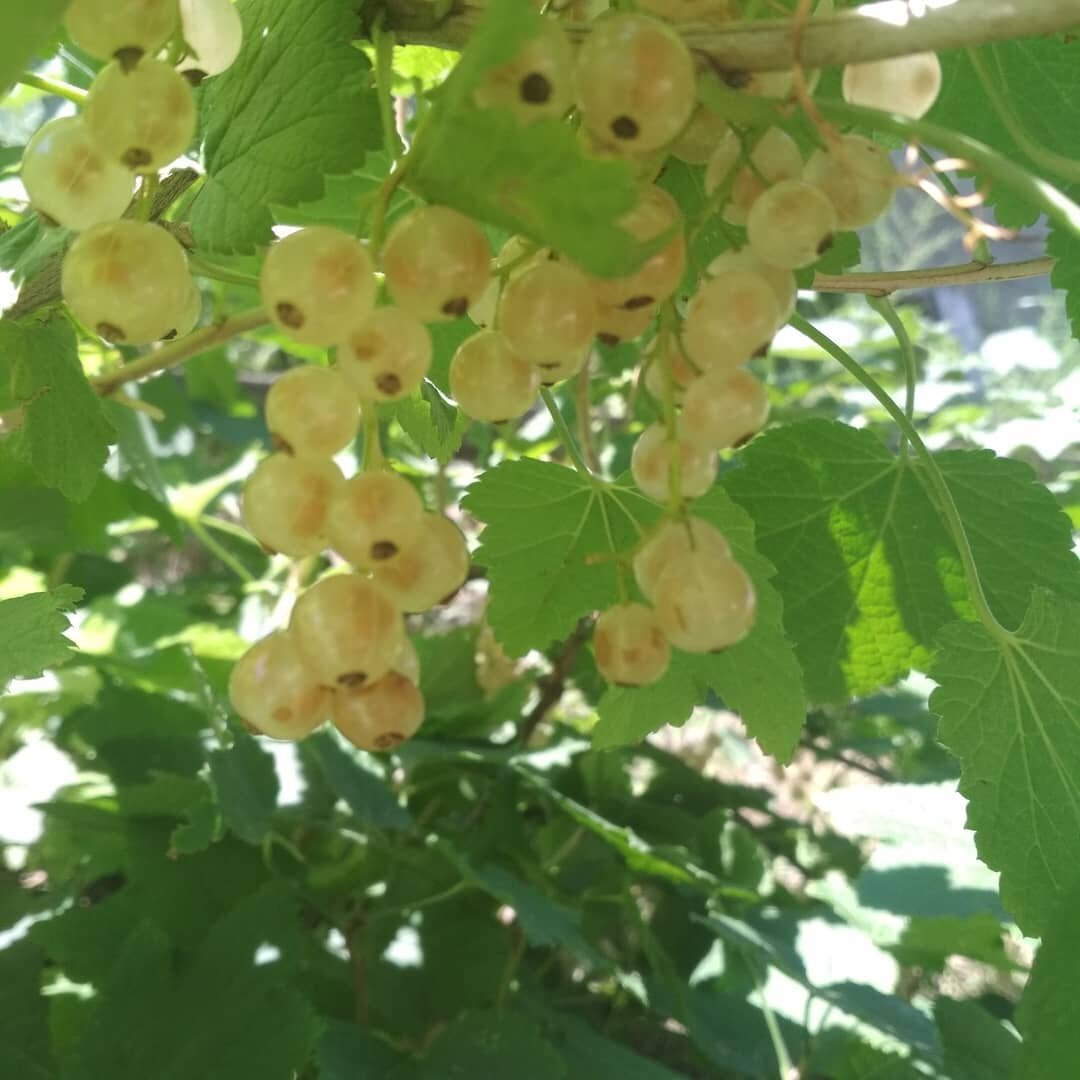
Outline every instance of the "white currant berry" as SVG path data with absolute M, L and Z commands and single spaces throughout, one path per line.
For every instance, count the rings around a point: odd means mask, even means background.
M 159 225 L 124 220 L 98 225 L 78 236 L 63 259 L 61 291 L 73 314 L 94 332 L 111 341 L 132 345 L 145 344 L 163 337 L 179 323 L 189 305 L 191 281 L 185 253 L 175 238 Z
M 57 118 L 45 124 L 33 136 L 22 154 L 21 178 L 34 209 L 49 220 L 74 231 L 83 231 L 95 225 L 119 219 L 130 204 L 134 191 L 135 178 L 129 171 L 106 156 L 99 150 L 82 117 Z
M 794 270 L 811 265 L 829 250 L 838 224 L 836 210 L 826 194 L 818 188 L 801 180 L 790 180 L 781 182 L 769 189 L 755 202 L 747 221 L 747 230 L 750 247 L 756 256 L 768 264 L 783 269 Z
M 738 9 L 733 0 L 638 0 L 638 6 L 644 11 L 672 22 L 722 22 L 738 17 Z
M 229 698 L 237 714 L 260 733 L 276 739 L 294 741 L 303 739 L 330 717 L 333 692 L 320 685 L 305 663 L 291 636 L 287 632 L 279 631 L 271 634 L 251 647 L 235 664 L 229 678 Z
M 540 373 L 516 352 L 500 332 L 487 330 L 472 335 L 457 350 L 451 362 L 449 376 L 451 394 L 465 413 L 473 419 L 498 423 L 520 416 L 532 406 L 539 388 Z
M 185 337 L 195 329 L 202 312 L 202 294 L 193 281 L 190 286 L 188 299 L 183 310 L 170 330 L 163 337 L 165 341 Z
M 641 603 L 623 603 L 610 608 L 601 614 L 595 626 L 593 644 L 598 670 L 607 681 L 619 686 L 632 687 L 648 685 L 657 681 L 665 674 L 670 662 L 670 645 L 652 609 Z
M 671 496 L 671 470 L 673 446 L 668 440 L 668 433 L 665 425 L 658 423 L 646 428 L 639 437 L 632 451 L 631 470 L 635 484 L 645 494 L 658 502 L 666 502 Z M 678 432 L 675 446 L 678 452 L 680 491 L 682 498 L 695 498 L 705 494 L 715 481 L 718 465 L 716 454 L 700 447 Z
M 307 664 L 322 684 L 333 687 L 357 688 L 377 681 L 390 671 L 400 651 L 405 635 L 403 618 L 396 604 L 379 583 L 351 574 L 324 577 L 300 597 L 293 611 L 290 629 Z
M 745 369 L 738 369 L 732 372 L 711 372 L 696 379 L 687 389 L 682 410 L 682 430 L 686 437 L 710 449 L 718 450 L 741 446 L 765 426 L 769 412 L 769 402 L 764 386 Z
M 328 459 L 277 453 L 262 461 L 245 484 L 242 502 L 242 512 L 245 525 L 252 534 L 267 550 L 297 558 L 318 554 L 328 547 L 327 516 L 332 500 L 345 481 L 339 468 Z
M 374 308 L 375 292 L 374 266 L 366 249 L 357 239 L 342 231 L 328 226 L 312 226 L 289 234 L 270 248 L 263 262 L 260 279 L 261 296 L 271 318 L 287 336 L 301 343 L 320 346 L 337 345 L 356 326 L 369 317 Z
M 415 646 L 410 638 L 406 637 L 392 663 L 391 670 L 403 676 L 415 685 L 419 686 L 421 673 L 420 660 Z
M 586 368 L 590 353 L 586 350 L 573 354 L 569 354 L 560 361 L 550 361 L 538 367 L 541 383 L 545 387 L 550 387 L 578 375 Z
M 544 371 L 565 367 L 570 359 L 586 355 L 596 335 L 598 316 L 597 304 L 590 287 L 590 280 L 582 271 L 564 262 L 546 260 L 537 263 L 509 281 L 503 292 L 499 307 L 499 328 L 510 345 L 524 358 Z
M 489 70 L 473 93 L 473 101 L 482 108 L 504 107 L 510 109 L 521 121 L 530 122 L 541 118 L 562 118 L 573 104 L 573 53 L 569 40 L 558 22 L 546 19 L 538 35 L 528 40 L 511 60 Z
M 605 307 L 600 309 L 598 322 L 597 339 L 603 344 L 611 346 L 637 339 L 651 326 L 656 316 L 657 306 L 648 306 L 630 310 L 616 307 Z
M 698 370 L 692 365 L 674 335 L 665 334 L 667 351 L 667 362 L 670 366 L 673 383 L 673 397 L 676 404 L 680 404 L 687 388 L 699 374 Z M 644 383 L 647 390 L 658 403 L 664 403 L 666 393 L 664 364 L 661 359 L 660 353 L 662 337 L 658 336 L 650 344 L 646 350 L 644 359 L 645 367 Z
M 636 581 L 643 594 L 650 603 L 656 602 L 658 580 L 670 564 L 690 553 L 696 551 L 718 558 L 728 558 L 731 554 L 730 547 L 722 532 L 701 518 L 689 517 L 682 520 L 667 520 L 634 556 L 633 569 Z
M 64 15 L 64 25 L 75 44 L 99 60 L 121 59 L 126 63 L 132 64 L 145 54 L 153 54 L 164 45 L 177 28 L 177 0 L 71 0 Z
M 426 206 L 413 211 L 398 221 L 390 231 L 383 249 L 382 260 L 388 288 L 396 303 L 424 321 L 444 321 L 462 316 L 483 293 L 489 281 L 491 254 L 487 240 L 480 226 L 460 212 L 441 206 Z
M 749 271 L 761 276 L 773 287 L 779 306 L 780 314 L 779 325 L 787 322 L 796 309 L 797 295 L 797 284 L 794 274 L 790 271 L 768 265 L 755 256 L 749 247 L 736 250 L 729 250 L 716 257 L 707 267 L 705 273 L 705 278 L 713 278 L 730 271 Z
M 942 71 L 940 61 L 934 52 L 926 52 L 876 61 L 846 65 L 843 71 L 842 90 L 844 100 L 851 104 L 890 112 L 917 119 L 925 115 L 935 103 L 942 87 Z
M 700 104 L 695 110 L 686 126 L 672 144 L 670 150 L 672 155 L 689 164 L 696 165 L 705 165 L 730 131 L 727 121 L 710 109 Z
M 347 481 L 337 494 L 331 505 L 328 520 L 328 533 L 332 547 L 356 567 L 369 568 L 396 557 L 416 542 L 424 525 L 424 511 L 422 499 L 414 487 L 400 475 L 386 471 L 362 472 Z
M 179 10 L 184 39 L 189 47 L 189 55 L 179 64 L 179 70 L 198 82 L 203 78 L 220 74 L 232 66 L 239 54 L 243 41 L 243 27 L 239 11 L 231 0 L 179 0 Z
M 426 326 L 413 315 L 396 306 L 378 307 L 367 320 L 353 329 L 339 346 L 337 365 L 342 374 L 364 401 L 393 401 L 409 395 L 420 387 L 430 367 L 433 348 L 431 335 Z
M 696 75 L 693 60 L 681 37 L 667 25 L 645 15 L 616 14 L 597 20 L 577 56 L 578 100 L 586 127 L 601 140 L 636 153 L 658 149 L 676 138 L 689 119 L 696 102 Z
M 779 181 L 798 178 L 804 166 L 797 144 L 779 127 L 771 127 L 764 132 L 749 155 L 750 164 L 742 165 L 743 139 L 732 130 L 719 142 L 708 162 L 705 178 L 706 191 L 711 194 L 726 180 L 732 170 L 736 170 L 728 202 L 724 205 L 723 218 L 731 224 L 745 225 L 749 211 L 764 190 Z
M 871 224 L 888 209 L 896 189 L 896 173 L 886 149 L 862 135 L 849 134 L 842 136 L 826 150 L 817 150 L 809 159 L 803 171 L 803 180 L 821 189 L 828 197 L 836 210 L 839 227 L 846 229 L 857 229 Z
M 761 349 L 767 347 L 780 323 L 780 310 L 775 291 L 763 276 L 752 271 L 733 270 L 722 273 L 702 283 L 688 305 L 682 336 L 682 344 L 693 363 L 703 371 L 729 371 L 742 365 Z
M 376 579 L 394 599 L 400 608 L 407 612 L 420 612 L 449 601 L 467 580 L 470 560 L 465 538 L 455 524 L 443 515 L 428 512 L 424 517 L 418 540 L 393 558 L 374 566 Z
M 535 265 L 551 258 L 551 251 L 539 248 L 525 237 L 515 235 L 510 237 L 500 250 L 493 263 L 493 275 L 481 295 L 470 304 L 468 316 L 481 329 L 493 328 L 496 324 L 498 305 L 505 282 Z
M 135 172 L 155 172 L 179 157 L 188 149 L 195 135 L 197 117 L 192 89 L 188 82 L 165 62 L 148 58 L 129 69 L 118 63 L 109 64 L 98 73 L 91 86 L 83 111 L 86 123 L 99 150 L 111 160 Z
M 265 403 L 266 422 L 275 448 L 300 455 L 330 458 L 348 446 L 356 439 L 359 429 L 359 400 L 353 389 L 340 372 L 313 364 L 307 364 L 292 368 L 276 379 L 269 390 Z
M 756 596 L 751 580 L 738 562 L 699 551 L 693 551 L 672 559 L 656 583 L 656 612 L 659 623 L 671 643 L 682 650 L 695 653 L 712 652 L 727 648 L 742 640 L 752 628 L 756 607 Z
M 356 688 L 339 690 L 334 694 L 332 716 L 334 724 L 345 738 L 359 749 L 371 752 L 385 752 L 393 749 L 413 736 L 423 723 L 425 709 L 423 697 L 414 683 L 400 673 L 392 671 L 375 682 Z

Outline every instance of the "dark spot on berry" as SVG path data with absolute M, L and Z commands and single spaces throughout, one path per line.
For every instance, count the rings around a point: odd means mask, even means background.
M 497 425 L 501 425 L 509 422 L 509 418 L 502 419 L 498 419 L 491 421 L 492 424 Z
M 464 316 L 468 310 L 469 302 L 467 297 L 457 297 L 446 301 L 442 306 L 441 310 L 444 314 L 456 317 Z
M 264 543 L 260 542 L 259 547 L 267 556 L 272 557 L 280 554 L 274 549 Z
M 454 589 L 439 601 L 439 605 L 445 605 L 452 601 L 458 593 L 460 589 Z
M 339 676 L 337 681 L 340 685 L 350 689 L 358 688 L 364 685 L 367 679 L 366 672 L 359 671 L 355 672 L 350 672 Z
M 832 248 L 834 241 L 834 236 L 830 234 L 822 240 L 817 249 L 817 255 L 822 256 Z
M 612 132 L 617 138 L 625 140 L 630 140 L 634 139 L 639 135 L 640 131 L 639 125 L 632 117 L 625 115 L 620 115 L 611 122 L 610 128 Z
M 144 168 L 150 164 L 152 160 L 152 154 L 147 149 L 139 147 L 132 147 L 123 154 L 121 159 L 122 163 L 130 169 L 134 171 Z
M 48 228 L 54 228 L 59 227 L 59 223 L 49 215 L 39 209 L 36 211 L 38 217 L 42 224 Z
M 300 309 L 293 304 L 283 300 L 275 305 L 275 311 L 281 323 L 290 329 L 299 329 L 304 325 L 305 319 Z
M 178 331 L 174 328 L 160 338 L 161 341 L 170 341 L 174 339 L 178 336 Z
M 620 336 L 609 332 L 601 332 L 597 335 L 597 339 L 603 344 L 610 346 L 615 346 L 619 344 L 621 340 Z
M 522 100 L 529 104 L 545 104 L 550 100 L 553 90 L 550 80 L 540 72 L 531 72 L 520 82 L 520 95 Z
M 623 309 L 630 311 L 638 310 L 650 306 L 655 302 L 655 298 L 647 295 L 633 296 L 622 304 Z
M 716 649 L 709 650 L 710 655 L 722 655 L 728 650 L 728 646 L 724 646 Z
M 391 558 L 398 553 L 398 546 L 391 541 L 384 540 L 373 543 L 370 550 L 371 556 L 373 559 L 381 561 Z
M 375 383 L 380 392 L 388 396 L 392 396 L 400 393 L 402 386 L 400 377 L 396 374 L 391 372 L 386 372 L 376 378 Z
M 107 322 L 102 322 L 96 325 L 95 329 L 99 336 L 113 342 L 123 343 L 126 339 L 126 336 L 122 328 Z
M 195 68 L 187 69 L 180 73 L 193 88 L 198 88 L 208 76 L 206 72 Z
M 763 344 L 753 353 L 753 358 L 762 358 L 766 357 L 771 346 L 771 341 Z
M 739 449 L 748 444 L 754 436 L 754 432 L 750 432 L 736 440 L 732 445 L 734 449 Z
M 113 57 L 120 66 L 124 73 L 129 73 L 135 69 L 144 54 L 144 50 L 139 46 L 127 46 L 119 49 L 114 52 Z
M 294 450 L 290 443 L 279 435 L 272 432 L 270 440 L 272 448 L 276 451 L 282 452 L 290 455 L 294 455 Z
M 405 736 L 397 732 L 387 732 L 377 737 L 374 741 L 376 748 L 382 750 L 388 750 L 400 744 L 405 741 Z
M 751 76 L 749 72 L 734 70 L 721 72 L 721 76 L 726 85 L 733 89 L 744 89 L 750 84 Z

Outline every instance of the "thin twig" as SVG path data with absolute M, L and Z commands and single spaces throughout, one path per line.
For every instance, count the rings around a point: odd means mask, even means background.
M 553 661 L 553 670 L 537 682 L 539 696 L 534 706 L 523 718 L 518 728 L 518 743 L 527 745 L 531 737 L 548 712 L 561 698 L 571 670 L 588 633 L 590 620 L 582 618 L 573 632 L 562 644 Z
M 1055 259 L 1047 257 L 1008 263 L 985 264 L 977 262 L 936 268 L 876 273 L 857 273 L 842 275 L 817 274 L 810 288 L 818 292 L 841 293 L 859 293 L 872 296 L 885 297 L 904 290 L 982 284 L 1025 279 L 1049 275 L 1055 265 Z

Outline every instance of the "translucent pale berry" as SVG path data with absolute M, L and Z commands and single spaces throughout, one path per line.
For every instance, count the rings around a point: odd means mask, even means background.
M 706 278 L 713 278 L 730 271 L 749 271 L 760 275 L 773 287 L 780 309 L 780 324 L 786 323 L 795 311 L 797 298 L 797 284 L 794 274 L 790 271 L 768 265 L 754 255 L 749 247 L 725 252 L 713 259 L 706 269 L 705 274 Z
M 481 296 L 489 281 L 491 252 L 485 235 L 476 223 L 461 213 L 442 206 L 427 206 L 411 212 L 396 223 L 387 238 L 383 251 L 383 266 L 389 291 L 396 303 L 424 321 L 444 321 L 464 315 L 471 304 Z
M 541 369 L 565 366 L 571 357 L 585 356 L 595 337 L 598 318 L 597 304 L 590 287 L 589 278 L 576 267 L 560 261 L 541 261 L 510 280 L 503 292 L 499 309 L 499 327 L 508 342 L 521 356 Z
M 577 69 L 578 100 L 586 127 L 599 138 L 637 153 L 656 149 L 674 140 L 688 120 L 696 103 L 696 75 L 693 60 L 679 35 L 666 25 L 645 15 L 618 14 L 597 20 L 578 54 Z
M 582 351 L 575 354 L 569 354 L 560 362 L 550 361 L 538 368 L 542 386 L 550 387 L 577 375 L 585 369 L 589 358 L 589 351 Z
M 631 469 L 634 482 L 642 492 L 658 502 L 665 502 L 671 497 L 671 475 L 672 445 L 668 442 L 666 426 L 658 423 L 646 428 L 639 437 L 632 452 Z M 680 493 L 683 498 L 696 498 L 706 493 L 715 481 L 718 465 L 716 454 L 702 448 L 680 434 L 677 441 L 679 460 Z
M 887 151 L 877 143 L 860 135 L 847 134 L 824 150 L 818 149 L 809 159 L 803 171 L 803 179 L 824 191 L 836 210 L 839 227 L 847 229 L 855 229 L 871 224 L 888 209 L 896 189 L 896 174 Z
M 633 568 L 636 581 L 643 594 L 651 603 L 655 603 L 658 581 L 669 565 L 695 551 L 717 558 L 730 558 L 730 547 L 722 532 L 696 516 L 677 521 L 666 521 L 634 557 Z
M 615 307 L 600 308 L 598 324 L 597 339 L 604 344 L 612 346 L 638 338 L 651 326 L 657 311 L 656 305 L 631 310 Z
M 391 670 L 404 639 L 404 622 L 398 607 L 379 583 L 351 574 L 327 576 L 314 585 L 298 600 L 293 613 L 290 628 L 306 663 L 323 685 L 354 688 L 375 682 Z
M 280 631 L 271 634 L 251 647 L 235 665 L 230 675 L 229 696 L 236 713 L 261 733 L 276 739 L 299 741 L 320 726 L 331 714 L 332 692 L 321 685 L 308 668 L 290 635 Z
M 369 318 L 350 332 L 340 345 L 338 355 L 338 369 L 362 399 L 369 401 L 387 401 L 400 399 L 420 387 L 430 367 L 432 355 L 432 339 L 427 327 L 413 315 L 397 307 L 378 307 Z
M 573 55 L 570 43 L 558 22 L 546 19 L 542 32 L 529 40 L 510 61 L 489 70 L 473 93 L 474 103 L 483 108 L 502 107 L 511 109 L 518 118 L 526 122 L 543 118 L 561 118 L 573 104 Z
M 146 58 L 130 69 L 114 62 L 102 69 L 92 83 L 83 113 L 88 127 L 100 151 L 111 160 L 135 172 L 152 172 L 163 168 L 186 151 L 194 138 L 196 126 L 196 111 L 191 85 L 165 62 Z
M 419 655 L 411 639 L 406 637 L 392 663 L 391 670 L 402 675 L 415 685 L 419 685 L 421 672 Z
M 673 294 L 680 284 L 685 268 L 686 250 L 682 214 L 677 204 L 668 192 L 653 185 L 645 189 L 637 206 L 619 220 L 619 225 L 641 243 L 651 242 L 671 232 L 671 238 L 666 245 L 653 255 L 635 273 L 617 278 L 592 278 L 593 288 L 603 318 L 611 307 L 633 312 L 639 309 L 653 308 Z
M 707 192 L 712 193 L 726 180 L 732 170 L 736 170 L 729 200 L 724 206 L 723 216 L 729 223 L 745 226 L 750 209 L 766 188 L 780 181 L 799 177 L 803 164 L 797 143 L 780 128 L 772 127 L 767 130 L 757 142 L 750 154 L 751 165 L 739 165 L 743 154 L 743 138 L 731 130 L 717 145 L 707 165 L 705 182 Z
M 827 195 L 821 189 L 802 181 L 788 180 L 769 188 L 755 203 L 746 222 L 750 246 L 756 256 L 771 266 L 792 270 L 812 265 L 829 249 L 838 224 L 836 212 Z
M 668 338 L 667 347 L 667 362 L 670 366 L 673 380 L 673 398 L 676 404 L 681 403 L 687 386 L 698 376 L 699 372 L 689 361 L 680 345 L 673 335 L 664 335 Z M 645 387 L 655 400 L 660 403 L 664 403 L 666 391 L 664 367 L 660 355 L 660 337 L 658 336 L 649 346 L 645 354 Z
M 468 315 L 477 326 L 486 329 L 494 326 L 499 302 L 505 282 L 537 264 L 550 258 L 552 253 L 546 249 L 540 249 L 532 242 L 521 236 L 511 236 L 500 250 L 493 263 L 493 275 L 481 295 L 470 304 Z
M 407 612 L 421 612 L 449 600 L 468 579 L 469 555 L 464 536 L 454 523 L 440 514 L 427 513 L 424 518 L 418 539 L 392 559 L 375 566 L 376 579 L 394 599 L 400 608 Z
M 695 110 L 686 126 L 670 148 L 671 154 L 683 161 L 695 165 L 705 165 L 730 131 L 728 123 L 716 113 L 700 104 Z
M 190 288 L 188 299 L 183 310 L 170 330 L 163 337 L 168 340 L 185 337 L 195 329 L 202 312 L 202 294 L 192 281 Z
M 593 643 L 596 662 L 601 675 L 609 682 L 621 686 L 644 686 L 658 681 L 667 670 L 670 660 L 670 645 L 652 609 L 644 604 L 626 603 L 610 608 L 600 615 L 594 630 Z
M 476 677 L 478 685 L 484 690 L 487 696 L 493 696 L 516 680 L 516 661 L 509 657 L 494 635 L 489 625 L 485 621 L 477 637 L 476 650 Z
M 229 0 L 179 0 L 179 9 L 184 39 L 189 47 L 189 55 L 179 64 L 179 69 L 197 80 L 222 73 L 235 62 L 243 42 L 243 28 L 238 8 Z
M 743 368 L 731 372 L 711 372 L 696 379 L 688 388 L 683 402 L 682 429 L 686 437 L 708 448 L 717 450 L 741 446 L 765 426 L 769 412 L 768 397 L 762 384 Z
M 942 83 L 942 68 L 936 53 L 926 52 L 876 61 L 848 65 L 843 69 L 842 88 L 844 100 L 852 104 L 899 114 L 917 119 L 925 115 L 936 102 Z
M 656 613 L 660 624 L 671 643 L 684 651 L 698 653 L 711 652 L 726 648 L 742 640 L 752 627 L 756 608 L 756 595 L 750 578 L 734 559 L 722 558 L 703 552 L 693 551 L 671 561 L 656 583 Z
M 392 671 L 373 683 L 357 688 L 340 690 L 333 697 L 333 722 L 343 736 L 360 749 L 370 752 L 383 752 L 391 750 L 413 736 L 423 722 L 425 709 L 423 697 L 413 682 L 401 674 Z
M 276 379 L 267 395 L 265 409 L 267 425 L 276 448 L 300 455 L 330 458 L 353 442 L 359 431 L 359 402 L 356 394 L 338 371 L 311 364 L 293 367 Z
M 703 371 L 729 371 L 742 365 L 770 342 L 780 322 L 780 311 L 775 291 L 764 277 L 752 271 L 728 271 L 706 281 L 700 286 L 688 306 L 682 336 L 682 343 L 690 359 Z
M 130 203 L 134 190 L 134 177 L 129 171 L 104 155 L 98 148 L 82 117 L 66 117 L 49 121 L 36 132 L 24 150 L 21 167 L 21 178 L 33 206 L 42 215 L 68 229 L 81 232 L 95 225 L 119 219 Z
M 164 336 L 179 323 L 189 303 L 191 283 L 186 256 L 178 241 L 159 225 L 123 220 L 99 225 L 79 235 L 64 257 L 62 272 L 62 294 L 75 316 L 93 331 L 113 342 L 143 345 Z
M 391 560 L 416 543 L 424 523 L 423 501 L 415 488 L 401 476 L 386 471 L 360 473 L 347 481 L 331 504 L 328 521 L 328 532 L 332 547 L 355 566 L 366 568 Z
M 322 346 L 336 345 L 372 313 L 375 297 L 375 282 L 372 261 L 366 249 L 357 239 L 342 231 L 328 226 L 312 226 L 290 234 L 269 248 L 261 270 L 260 289 L 263 301 L 271 318 L 286 335 L 301 343 Z
M 268 550 L 296 558 L 318 554 L 327 548 L 327 515 L 332 499 L 345 481 L 337 466 L 329 459 L 302 457 L 279 453 L 270 456 L 260 463 L 245 485 L 242 504 L 244 522 L 250 532 Z
M 520 416 L 532 406 L 539 388 L 540 378 L 539 372 L 513 349 L 502 334 L 496 331 L 481 331 L 463 342 L 452 359 L 449 373 L 451 393 L 464 412 L 474 419 L 493 422 L 501 422 Z
M 70 37 L 80 48 L 100 60 L 110 60 L 118 56 L 131 64 L 145 53 L 152 54 L 164 45 L 177 27 L 177 0 L 71 0 L 64 16 L 64 23 Z

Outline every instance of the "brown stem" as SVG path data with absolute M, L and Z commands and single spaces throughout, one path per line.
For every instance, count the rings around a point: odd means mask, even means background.
M 532 709 L 523 717 L 518 729 L 518 743 L 527 744 L 533 734 L 548 712 L 561 698 L 572 667 L 588 633 L 590 623 L 590 619 L 581 619 L 573 632 L 563 643 L 553 660 L 553 669 L 549 674 L 538 681 L 539 698 Z
M 904 290 L 923 288 L 981 284 L 1025 279 L 1047 275 L 1054 269 L 1054 258 L 1047 257 L 1008 263 L 987 264 L 976 262 L 960 265 L 905 271 L 840 275 L 817 274 L 811 288 L 816 291 L 858 293 L 882 297 Z

